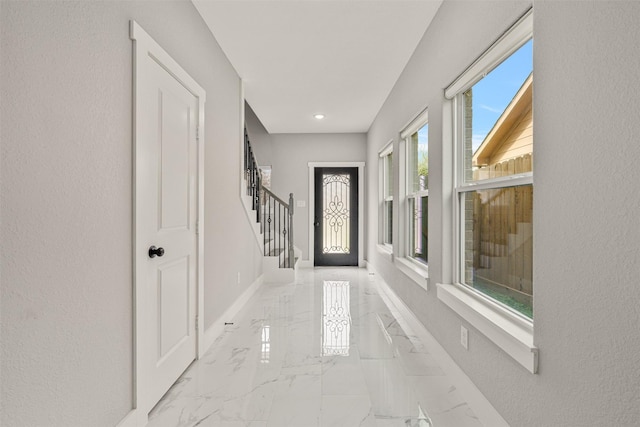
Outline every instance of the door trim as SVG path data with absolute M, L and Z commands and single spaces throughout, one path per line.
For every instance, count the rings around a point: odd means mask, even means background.
M 141 112 L 137 99 L 140 98 L 138 79 L 143 79 L 145 74 L 145 62 L 149 56 L 160 65 L 198 99 L 197 200 L 196 239 L 197 262 L 196 297 L 196 358 L 200 358 L 204 351 L 203 324 L 204 244 L 204 107 L 207 93 L 166 51 L 149 36 L 135 20 L 130 22 L 130 37 L 133 42 L 133 136 L 133 225 L 132 230 L 133 262 L 133 345 L 133 410 L 137 412 L 137 426 L 146 426 L 148 413 L 151 408 L 146 398 L 150 383 L 145 373 L 144 364 L 146 352 L 150 350 L 147 341 L 150 331 L 146 319 L 146 304 L 148 300 L 144 287 L 138 285 L 145 282 L 144 268 L 139 268 L 139 263 L 146 261 L 146 246 L 137 237 L 139 226 L 145 220 L 139 216 L 139 199 L 136 192 L 140 182 L 140 177 L 137 173 L 138 163 L 144 161 L 139 152 L 138 142 L 146 136 L 135 120 Z
M 314 167 L 314 174 L 314 211 L 314 266 L 359 266 L 359 248 L 358 244 L 359 226 L 359 172 L 357 167 Z M 348 196 L 342 200 L 348 208 L 348 217 L 347 224 L 349 244 L 349 251 L 345 253 L 324 253 L 325 244 L 333 245 L 339 242 L 332 239 L 331 227 L 323 216 L 330 207 L 324 205 L 330 201 L 325 198 L 329 194 L 323 194 L 326 190 L 331 192 L 331 188 L 338 191 L 330 197 L 337 197 L 343 190 L 339 183 L 325 185 L 324 178 L 328 175 L 349 175 Z M 331 238 L 330 242 L 322 242 L 326 238 Z M 346 243 L 340 239 L 341 247 Z M 337 239 L 339 235 L 332 236 Z M 339 203 L 335 208 L 340 208 Z M 341 196 L 346 196 L 343 192 Z
M 309 262 L 311 266 L 314 266 L 315 253 L 314 249 L 315 241 L 315 236 L 313 224 L 314 220 L 315 204 L 315 191 L 314 180 L 315 168 L 332 167 L 347 167 L 358 168 L 358 263 L 358 267 L 365 267 L 364 258 L 364 174 L 365 162 L 308 162 L 309 172 L 308 184 L 309 184 L 308 196 L 309 200 L 308 237 L 309 242 L 308 251 Z

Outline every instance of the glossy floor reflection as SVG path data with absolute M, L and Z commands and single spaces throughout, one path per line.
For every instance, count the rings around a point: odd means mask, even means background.
M 299 269 L 296 283 L 284 285 L 264 284 L 203 358 L 192 365 L 150 414 L 149 427 L 205 426 L 236 427 L 379 427 L 480 426 L 480 422 L 422 343 L 408 330 L 403 330 L 379 295 L 375 279 L 363 268 Z

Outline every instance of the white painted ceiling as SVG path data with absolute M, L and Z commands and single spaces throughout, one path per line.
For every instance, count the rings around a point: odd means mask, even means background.
M 366 132 L 380 109 L 434 16 L 442 0 L 291 0 L 283 1 L 261 0 L 192 0 L 195 5 L 244 83 L 245 98 L 270 133 L 317 133 Z M 325 114 L 325 120 L 318 120 L 313 117 L 317 113 Z

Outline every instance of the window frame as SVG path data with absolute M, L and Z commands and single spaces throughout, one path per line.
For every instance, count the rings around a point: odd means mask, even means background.
M 391 170 L 388 170 L 388 157 L 393 162 L 393 139 L 378 152 L 379 160 L 379 218 L 378 243 L 386 252 L 393 253 L 393 210 L 394 192 L 393 183 L 394 185 L 393 163 L 391 165 Z M 391 222 L 389 225 L 387 214 L 387 210 L 386 203 L 392 202 Z M 392 238 L 387 243 L 387 236 Z
M 414 190 L 409 188 L 413 183 L 414 176 L 411 175 L 416 171 L 411 171 L 411 152 L 410 148 L 412 136 L 420 131 L 424 126 L 428 126 L 428 110 L 424 110 L 401 134 L 401 137 L 404 142 L 405 151 L 403 160 L 405 165 L 404 184 L 404 195 L 405 215 L 406 221 L 403 231 L 405 238 L 405 248 L 404 257 L 410 262 L 428 269 L 428 258 L 424 262 L 417 259 L 412 254 L 415 248 L 412 248 L 411 241 L 411 227 L 413 219 L 410 200 L 413 200 L 414 206 L 418 198 L 427 197 L 429 196 L 428 182 L 425 190 Z
M 465 283 L 465 234 L 464 225 L 466 221 L 464 205 L 462 196 L 476 191 L 489 190 L 497 190 L 526 185 L 533 185 L 533 172 L 522 173 L 501 177 L 468 181 L 465 177 L 465 161 L 464 154 L 465 150 L 464 125 L 464 94 L 465 90 L 454 97 L 454 119 L 456 127 L 455 156 L 454 200 L 455 230 L 456 234 L 455 245 L 455 260 L 456 270 L 454 276 L 455 283 L 470 288 L 471 292 L 476 292 L 482 297 L 494 302 L 494 299 L 476 290 L 472 286 Z M 533 320 L 503 304 L 497 303 L 499 307 L 533 325 Z
M 464 105 L 463 94 L 533 37 L 533 9 L 529 10 L 514 24 L 444 91 L 443 116 L 443 165 L 451 165 L 451 175 L 444 180 L 451 184 L 442 196 L 450 195 L 452 203 L 443 206 L 443 216 L 450 219 L 443 222 L 445 237 L 449 232 L 452 237 L 451 247 L 444 243 L 442 250 L 446 263 L 451 269 L 443 275 L 443 282 L 437 285 L 438 299 L 444 303 L 455 312 L 517 361 L 531 373 L 537 373 L 538 361 L 538 350 L 533 341 L 533 320 L 507 307 L 465 284 L 463 279 L 465 266 L 464 215 L 461 199 L 463 194 L 481 190 L 512 187 L 520 185 L 533 185 L 533 171 L 510 176 L 473 181 L 465 181 L 464 172 Z M 445 129 L 449 126 L 450 132 Z
M 428 196 L 428 189 L 409 193 L 410 172 L 409 163 L 409 151 L 410 137 L 424 126 L 428 124 L 428 108 L 424 108 L 420 113 L 415 116 L 400 132 L 399 156 L 399 170 L 397 175 L 399 178 L 399 194 L 400 194 L 398 222 L 399 235 L 397 240 L 398 255 L 394 261 L 396 266 L 406 275 L 426 290 L 428 290 L 428 281 L 429 275 L 428 264 L 415 259 L 411 256 L 410 239 L 410 235 L 411 213 L 409 207 L 409 199 L 426 195 Z

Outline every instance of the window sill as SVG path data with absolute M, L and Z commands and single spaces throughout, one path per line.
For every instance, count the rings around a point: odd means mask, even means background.
M 393 262 L 393 248 L 391 245 L 385 244 L 378 244 L 377 246 L 378 252 L 379 254 L 387 257 L 390 262 Z
M 421 266 L 416 263 L 409 260 L 405 258 L 396 258 L 394 263 L 400 271 L 413 280 L 417 284 L 424 289 L 428 291 L 428 268 L 425 266 Z
M 538 363 L 538 350 L 533 343 L 533 324 L 528 321 L 481 297 L 461 285 L 453 284 L 437 284 L 437 295 L 440 300 L 523 366 L 531 373 L 537 373 Z

